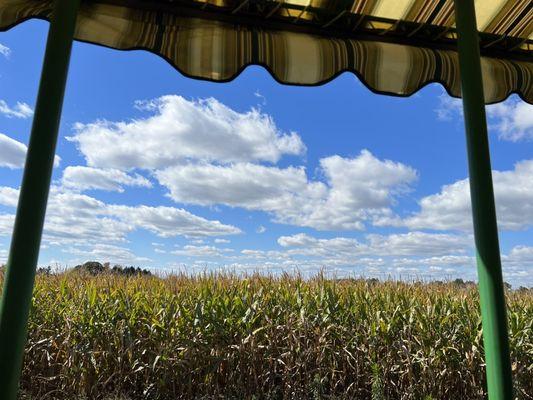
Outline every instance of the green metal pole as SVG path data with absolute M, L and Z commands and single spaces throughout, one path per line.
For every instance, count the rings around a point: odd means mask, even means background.
M 497 226 L 490 158 L 485 111 L 478 34 L 476 24 L 474 0 L 455 0 L 455 9 L 458 38 L 458 48 L 469 167 L 471 197 L 478 270 L 480 301 L 482 318 L 488 392 L 489 400 L 512 400 L 512 381 L 506 311 Z
M 0 399 L 5 400 L 16 400 L 27 333 L 27 323 L 31 302 L 36 266 L 38 259 L 41 237 L 53 165 L 59 125 L 75 24 L 80 0 L 56 0 L 49 31 L 41 78 L 21 189 L 0 305 Z

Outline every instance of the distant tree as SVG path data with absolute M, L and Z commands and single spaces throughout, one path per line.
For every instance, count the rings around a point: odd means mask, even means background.
M 138 267 L 128 266 L 130 267 L 124 267 L 119 265 L 115 265 L 112 269 L 111 272 L 116 274 L 128 276 L 145 275 L 151 275 L 151 272 L 145 269 L 142 269 Z
M 126 276 L 132 276 L 143 275 L 145 276 L 152 275 L 150 271 L 146 269 L 142 269 L 139 267 L 115 265 L 111 268 L 109 262 L 103 263 L 98 262 L 94 261 L 88 261 L 88 262 L 74 267 L 74 270 L 87 273 L 91 275 L 97 275 L 105 273 L 109 273 Z
M 75 266 L 74 270 L 87 273 L 91 275 L 97 275 L 102 273 L 106 270 L 103 264 L 100 263 L 95 261 L 89 261 L 85 263 L 84 264 Z
M 45 267 L 39 267 L 36 272 L 39 275 L 52 275 L 51 266 L 47 266 Z
M 375 285 L 379 284 L 379 280 L 376 278 L 370 278 L 365 281 L 370 285 Z

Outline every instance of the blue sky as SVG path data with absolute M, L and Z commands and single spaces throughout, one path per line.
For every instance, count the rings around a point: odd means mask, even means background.
M 284 86 L 276 83 L 264 69 L 251 66 L 231 83 L 217 84 L 184 78 L 162 59 L 143 51 L 122 52 L 76 42 L 73 52 L 57 151 L 57 159 L 39 263 L 69 266 L 88 260 L 192 272 L 214 269 L 273 272 L 297 270 L 308 275 L 322 270 L 338 276 L 417 277 L 425 279 L 475 278 L 464 136 L 460 102 L 448 97 L 440 85 L 429 85 L 408 99 L 375 95 L 349 73 L 323 86 L 311 88 Z M 514 96 L 505 102 L 488 108 L 491 146 L 505 279 L 515 285 L 533 286 L 533 108 Z M 0 35 L 0 261 L 5 263 L 30 128 L 48 24 L 32 20 Z

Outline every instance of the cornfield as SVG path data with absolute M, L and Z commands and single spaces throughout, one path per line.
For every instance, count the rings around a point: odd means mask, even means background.
M 333 280 L 318 276 L 309 280 L 287 275 L 282 277 L 216 275 L 153 277 L 148 276 L 126 277 L 107 274 L 92 276 L 76 273 L 37 276 L 21 385 L 24 399 L 391 399 L 486 399 L 480 316 L 476 287 L 432 283 L 371 282 L 362 280 Z M 511 349 L 516 399 L 533 399 L 533 291 L 508 292 Z

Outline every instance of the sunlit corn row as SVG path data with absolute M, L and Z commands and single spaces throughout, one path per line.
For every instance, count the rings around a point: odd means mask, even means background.
M 38 276 L 29 326 L 29 340 L 25 357 L 22 385 L 26 398 L 37 399 L 447 399 L 486 399 L 481 327 L 476 288 L 436 284 L 375 283 L 351 280 L 333 281 L 319 277 L 309 280 L 287 277 L 177 276 L 161 279 L 153 277 L 90 276 L 68 273 L 55 276 Z M 517 399 L 533 399 L 533 291 L 508 293 L 512 363 Z

